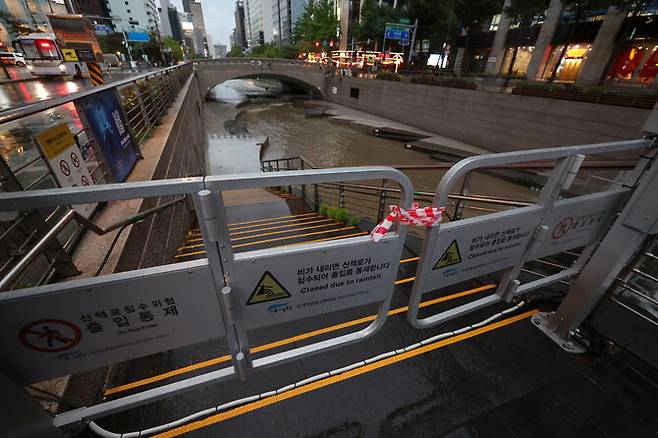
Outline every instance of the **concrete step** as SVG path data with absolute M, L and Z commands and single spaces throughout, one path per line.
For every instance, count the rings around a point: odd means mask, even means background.
M 470 156 L 490 153 L 491 152 L 450 138 L 439 136 L 435 136 L 409 142 L 404 146 L 407 148 L 431 154 L 432 158 L 436 158 L 445 161 L 456 161 Z
M 313 242 L 327 241 L 368 234 L 355 226 L 351 226 L 319 215 L 309 215 L 298 218 L 283 218 L 279 221 L 259 222 L 254 221 L 248 224 L 237 225 L 229 228 L 229 233 L 234 252 L 239 252 Z M 205 247 L 201 233 L 197 229 L 189 232 L 184 244 L 179 247 L 176 257 L 176 261 L 187 261 L 205 257 Z

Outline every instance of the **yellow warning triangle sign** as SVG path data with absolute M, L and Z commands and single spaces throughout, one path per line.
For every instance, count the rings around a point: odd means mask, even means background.
M 457 264 L 461 262 L 461 258 L 457 242 L 456 240 L 453 240 L 436 263 L 433 268 L 434 270 Z
M 271 273 L 266 270 L 258 282 L 247 303 L 249 305 L 267 302 L 290 297 L 291 295 Z

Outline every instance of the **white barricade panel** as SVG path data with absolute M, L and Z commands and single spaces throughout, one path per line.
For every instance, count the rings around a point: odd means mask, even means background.
M 441 287 L 469 280 L 484 274 L 494 272 L 511 266 L 519 262 L 540 219 L 541 207 L 531 206 L 474 218 L 464 219 L 453 223 L 441 224 L 435 246 L 429 250 L 433 268 L 427 272 L 422 282 L 422 294 Z
M 596 193 L 558 201 L 555 204 L 543 223 L 548 227 L 548 232 L 541 241 L 533 257 L 538 258 L 592 244 L 601 238 L 610 225 L 628 195 L 629 189 L 620 189 L 606 192 Z
M 224 336 L 225 332 L 217 297 L 206 259 L 192 262 L 160 267 L 9 292 L 0 296 L 0 361 L 27 381 L 33 382 L 94 368 Z
M 237 275 L 232 284 L 239 292 L 246 329 L 255 329 L 372 303 L 383 302 L 393 293 L 394 283 L 399 266 L 400 242 L 395 233 L 391 233 L 375 244 L 368 238 L 351 239 L 343 241 L 315 244 L 310 248 L 278 248 L 235 255 Z

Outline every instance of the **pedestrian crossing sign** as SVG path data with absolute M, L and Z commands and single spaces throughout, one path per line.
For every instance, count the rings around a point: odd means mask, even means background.
M 291 296 L 285 288 L 269 271 L 265 271 L 261 278 L 258 282 L 249 299 L 246 304 L 249 305 L 263 303 L 281 299 L 288 298 Z

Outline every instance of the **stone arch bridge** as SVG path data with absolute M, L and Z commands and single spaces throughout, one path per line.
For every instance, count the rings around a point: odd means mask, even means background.
M 292 83 L 310 91 L 317 97 L 321 97 L 325 95 L 327 69 L 321 65 L 295 60 L 271 59 L 229 58 L 205 60 L 195 61 L 194 65 L 199 82 L 199 87 L 204 97 L 214 86 L 228 80 L 234 79 L 259 77 L 278 79 Z

